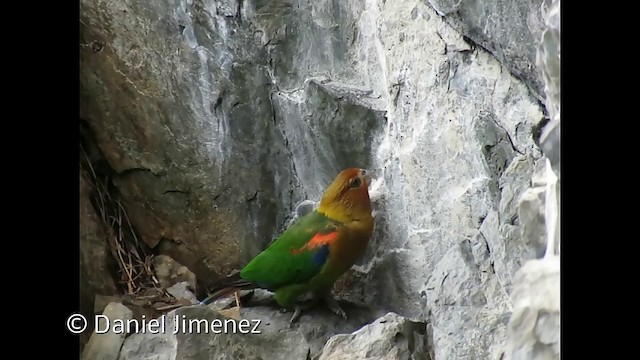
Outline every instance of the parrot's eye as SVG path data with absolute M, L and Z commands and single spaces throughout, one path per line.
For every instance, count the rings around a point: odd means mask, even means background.
M 361 179 L 357 177 L 353 179 L 352 179 L 351 183 L 351 187 L 354 188 L 358 188 L 361 184 Z

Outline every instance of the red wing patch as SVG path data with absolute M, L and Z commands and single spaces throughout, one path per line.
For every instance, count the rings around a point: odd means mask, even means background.
M 311 238 L 304 246 L 298 249 L 291 249 L 291 253 L 298 254 L 306 250 L 311 250 L 317 247 L 329 244 L 329 245 L 336 241 L 339 235 L 338 231 L 334 231 L 329 233 L 318 233 Z

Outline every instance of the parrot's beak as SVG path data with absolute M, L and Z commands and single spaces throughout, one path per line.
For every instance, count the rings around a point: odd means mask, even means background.
M 361 169 L 361 173 L 367 184 L 367 185 L 371 185 L 371 182 L 374 177 L 371 171 L 372 170 L 365 169 Z

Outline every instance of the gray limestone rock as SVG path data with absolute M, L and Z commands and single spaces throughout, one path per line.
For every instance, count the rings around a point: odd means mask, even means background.
M 552 238 L 554 243 L 547 247 L 556 254 L 560 254 L 560 206 L 561 178 L 560 163 L 561 153 L 560 144 L 561 76 L 560 59 L 561 53 L 560 16 L 561 4 L 560 0 L 545 0 L 544 5 L 545 12 L 546 26 L 538 52 L 538 65 L 541 69 L 545 81 L 546 105 L 549 110 L 551 121 L 543 130 L 541 138 L 541 145 L 545 155 L 549 160 L 552 173 L 547 175 L 547 193 L 550 198 L 545 210 L 545 216 L 551 224 L 547 227 L 553 232 Z
M 561 69 L 560 65 L 561 53 L 561 39 L 560 32 L 561 28 L 560 19 L 560 0 L 545 0 L 543 4 L 544 15 L 546 20 L 546 26 L 543 32 L 541 41 L 538 47 L 537 58 L 537 63 L 544 81 L 546 97 L 545 101 L 550 117 L 551 121 L 545 128 L 541 137 L 541 146 L 546 156 L 551 162 L 554 171 L 560 180 L 560 116 L 561 104 L 560 100 L 561 88 Z
M 527 261 L 517 273 L 513 281 L 513 291 L 511 295 L 513 303 L 513 314 L 509 322 L 504 354 L 506 360 L 551 360 L 560 358 L 560 212 L 560 58 L 560 0 L 544 1 L 546 25 L 538 51 L 538 63 L 545 83 L 546 103 L 551 120 L 544 128 L 541 139 L 541 145 L 545 155 L 544 161 L 545 167 L 536 172 L 532 188 L 526 191 L 521 200 L 519 211 L 523 222 L 523 237 L 529 246 L 536 249 L 539 259 Z
M 127 338 L 123 346 L 119 360 L 166 359 L 270 359 L 302 360 L 318 358 L 326 341 L 335 334 L 350 333 L 373 321 L 376 316 L 366 309 L 350 306 L 343 307 L 350 317 L 347 321 L 330 313 L 328 309 L 317 308 L 302 314 L 299 322 L 290 327 L 291 313 L 280 313 L 277 308 L 264 306 L 241 308 L 241 320 L 233 320 L 223 316 L 206 306 L 192 306 L 178 309 L 167 314 L 162 320 L 167 322 L 164 331 L 153 334 L 149 332 L 134 334 Z
M 394 313 L 389 313 L 373 322 L 350 334 L 336 335 L 330 338 L 324 347 L 319 360 L 329 360 L 356 359 L 360 360 L 373 359 L 403 360 L 407 359 L 416 360 L 429 359 L 425 342 L 426 324 L 409 320 Z
M 560 359 L 560 260 L 558 256 L 551 257 L 527 262 L 517 273 L 512 296 L 514 312 L 509 322 L 508 343 L 504 360 L 526 360 L 530 359 L 543 360 Z
M 431 6 L 452 26 L 464 35 L 490 52 L 516 76 L 523 80 L 541 101 L 544 97 L 544 84 L 539 74 L 536 64 L 536 52 L 544 26 L 543 16 L 541 12 L 542 0 L 487 0 L 483 1 L 465 0 L 422 0 Z
M 193 304 L 198 304 L 199 302 L 195 295 L 189 290 L 190 284 L 184 281 L 183 282 L 179 282 L 166 289 L 169 294 L 171 294 L 175 298 L 179 300 L 185 300 Z
M 132 311 L 120 303 L 112 302 L 107 305 L 99 318 L 94 331 L 84 349 L 81 356 L 82 360 L 117 360 L 119 355 L 120 350 L 126 335 L 125 326 L 122 325 L 132 318 Z
M 188 290 L 192 292 L 196 291 L 196 275 L 186 267 L 180 264 L 167 255 L 158 255 L 153 258 L 153 264 L 156 276 L 157 276 L 161 286 L 167 289 L 181 282 L 186 282 L 188 286 Z
M 450 250 L 437 265 L 425 289 L 426 302 L 431 310 L 435 359 L 493 359 L 500 351 L 510 313 L 508 294 L 495 274 L 493 257 L 482 235 L 479 234 L 473 238 L 462 241 Z
M 544 158 L 536 163 L 537 168 L 531 187 L 523 192 L 518 207 L 518 215 L 521 225 L 521 237 L 524 241 L 523 244 L 529 252 L 528 259 L 538 259 L 543 257 L 545 253 L 547 244 L 547 238 L 545 217 L 546 195 L 546 171 Z

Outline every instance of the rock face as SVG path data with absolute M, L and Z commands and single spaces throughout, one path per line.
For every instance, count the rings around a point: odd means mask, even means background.
M 426 327 L 424 323 L 416 323 L 392 313 L 388 313 L 383 317 L 351 334 L 334 336 L 327 341 L 319 360 L 359 359 L 416 359 L 428 359 L 425 342 Z
M 545 166 L 534 140 L 544 113 L 537 100 L 512 72 L 526 80 L 531 56 L 527 43 L 533 35 L 539 6 L 519 1 L 501 10 L 481 34 L 503 54 L 495 55 L 472 45 L 428 4 L 419 0 L 218 1 L 178 0 L 163 2 L 133 2 L 121 0 L 81 0 L 81 117 L 88 121 L 109 164 L 119 173 L 117 184 L 131 220 L 145 242 L 187 267 L 204 283 L 241 266 L 260 251 L 298 214 L 308 211 L 337 172 L 347 166 L 367 167 L 379 176 L 372 185 L 377 227 L 366 256 L 336 286 L 336 297 L 429 322 L 428 342 L 432 342 L 435 359 L 496 359 L 502 351 L 512 307 L 510 297 L 515 271 L 539 254 L 521 236 L 523 229 L 518 213 L 520 196 L 530 187 L 535 170 Z M 500 4 L 492 1 L 461 14 L 465 26 L 480 27 L 486 19 L 472 18 Z M 509 14 L 523 38 L 506 37 Z M 171 341 L 162 343 L 185 358 L 191 358 Z M 269 351 L 295 346 L 271 342 Z M 209 346 L 231 346 L 218 336 Z M 530 35 L 522 20 L 532 18 Z
M 546 126 L 542 135 L 541 141 L 546 157 L 549 158 L 555 174 L 560 180 L 560 105 L 561 77 L 560 56 L 561 52 L 560 33 L 560 1 L 544 0 L 544 6 L 546 21 L 546 26 L 538 50 L 537 63 L 545 83 L 546 101 L 546 106 L 549 111 L 551 120 L 550 124 Z
M 533 187 L 525 192 L 521 202 L 520 210 L 524 226 L 523 239 L 535 245 L 546 245 L 538 259 L 528 261 L 516 274 L 512 295 L 513 305 L 513 314 L 509 323 L 505 356 L 506 360 L 518 359 L 531 360 L 551 360 L 560 359 L 560 163 L 560 0 L 544 2 L 546 25 L 538 50 L 538 63 L 545 82 L 546 102 L 551 120 L 543 129 L 541 142 L 545 157 L 545 167 L 537 175 L 533 182 Z
M 558 255 L 543 259 L 529 261 L 518 271 L 512 296 L 513 300 L 514 312 L 509 322 L 508 337 L 509 342 L 505 359 L 509 360 L 522 359 L 528 359 L 551 360 L 560 358 L 560 260 Z
M 544 84 L 540 76 L 536 64 L 536 51 L 544 26 L 544 21 L 540 10 L 542 0 L 486 0 L 482 1 L 466 0 L 424 0 L 429 4 L 453 27 L 473 41 L 489 51 L 515 75 L 525 82 L 539 99 L 544 99 Z
M 83 352 L 81 358 L 84 360 L 118 360 L 120 349 L 123 343 L 126 333 L 121 330 L 124 327 L 118 327 L 118 324 L 126 324 L 132 317 L 132 311 L 120 303 L 109 303 L 105 308 L 92 335 Z

